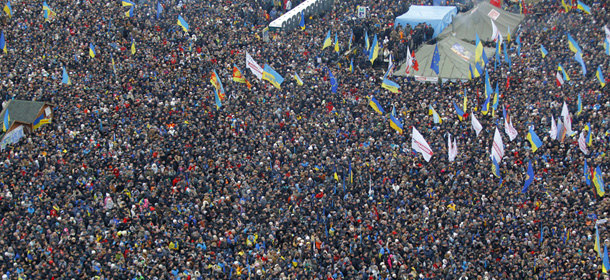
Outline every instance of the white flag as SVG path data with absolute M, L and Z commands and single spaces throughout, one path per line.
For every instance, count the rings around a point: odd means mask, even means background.
M 518 134 L 518 133 L 512 124 L 512 119 L 510 123 L 509 123 L 506 118 L 504 123 L 505 129 L 505 131 L 509 137 L 510 141 L 514 140 Z
M 413 63 L 413 60 L 409 47 L 407 47 L 407 55 L 406 64 L 406 68 L 405 70 L 406 74 L 410 74 L 410 69 Z
M 585 141 L 584 131 L 581 131 L 580 136 L 578 140 L 580 150 L 586 155 L 590 154 L 587 148 L 586 139 Z
M 248 52 L 246 52 L 246 67 L 251 70 L 254 75 L 261 80 L 262 80 L 263 70 L 257 62 L 250 56 Z
M 604 26 L 605 34 L 606 34 L 606 38 L 610 40 L 610 29 L 607 28 L 609 27 Z
M 451 134 L 449 134 L 448 137 L 448 142 L 447 147 L 449 162 L 452 162 L 453 161 L 452 156 L 452 149 Z
M 476 118 L 473 112 L 471 115 L 471 119 L 472 127 L 475 131 L 478 138 L 479 133 L 481 132 L 483 128 L 479 121 Z
M 458 153 L 457 146 L 456 138 L 454 138 L 453 144 L 451 141 L 451 134 L 449 134 L 448 143 L 448 154 L 449 162 L 453 162 L 455 159 Z
M 577 133 L 572 130 L 572 123 L 569 111 L 567 105 L 564 100 L 561 116 L 563 117 L 563 120 L 564 126 L 567 132 L 566 131 L 566 135 L 571 136 Z
M 504 147 L 500 133 L 496 127 L 494 135 L 494 139 L 492 147 L 492 157 L 494 157 L 499 164 L 504 155 Z
M 497 41 L 499 32 L 493 20 L 494 19 L 489 19 L 491 20 L 492 30 L 492 34 L 491 38 L 493 38 L 493 41 Z
M 433 152 L 431 148 L 424 138 L 423 137 L 415 127 L 413 127 L 412 134 L 412 149 L 418 152 L 422 153 L 423 156 L 426 161 L 429 162 L 433 154 Z
M 557 139 L 557 132 L 558 130 L 556 122 L 554 119 L 553 115 L 552 118 L 552 120 L 550 134 L 551 138 L 555 140 Z
M 558 86 L 562 86 L 564 83 L 563 77 L 561 73 L 558 70 L 556 73 L 556 78 L 557 84 Z

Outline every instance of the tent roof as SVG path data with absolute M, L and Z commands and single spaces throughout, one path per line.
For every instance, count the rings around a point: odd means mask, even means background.
M 11 124 L 15 121 L 30 124 L 34 122 L 43 106 L 47 104 L 52 105 L 49 103 L 38 101 L 14 100 L 10 100 L 6 108 L 0 112 L 0 121 L 3 122 L 5 113 L 8 107 L 10 120 Z
M 491 41 L 492 30 L 491 19 L 494 19 L 494 22 L 502 36 L 506 38 L 509 26 L 513 37 L 520 23 L 524 19 L 524 15 L 511 13 L 498 8 L 486 2 L 483 2 L 466 12 L 458 14 L 454 19 L 452 24 L 447 27 L 439 36 L 439 39 L 445 38 L 455 34 L 454 36 L 462 40 L 474 42 L 477 33 L 482 41 Z
M 424 45 L 416 52 L 415 56 L 419 65 L 419 71 L 412 70 L 409 76 L 422 77 L 439 77 L 443 79 L 453 79 L 466 80 L 470 78 L 470 74 L 469 65 L 475 66 L 475 45 L 465 42 L 454 37 L 448 37 L 438 42 L 439 53 L 440 57 L 439 68 L 439 76 L 430 68 L 432 58 L 435 49 L 435 45 Z M 405 72 L 406 64 L 401 65 L 399 70 L 394 72 L 396 76 L 408 76 Z M 489 59 L 495 54 L 495 49 L 491 48 L 485 48 L 484 51 Z
M 425 6 L 411 5 L 407 13 L 399 16 L 395 19 L 395 25 L 400 24 L 404 27 L 409 24 L 413 27 L 420 23 L 430 24 L 434 29 L 434 33 L 433 37 L 437 37 L 443 29 L 451 23 L 452 19 L 457 13 L 457 8 L 454 6 Z

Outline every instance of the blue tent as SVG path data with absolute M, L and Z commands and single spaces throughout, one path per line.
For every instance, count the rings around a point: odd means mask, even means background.
M 431 25 L 434 29 L 434 33 L 433 38 L 436 38 L 452 21 L 454 16 L 456 16 L 458 11 L 456 7 L 452 6 L 418 6 L 414 5 L 410 7 L 408 12 L 400 16 L 395 19 L 395 25 L 399 24 L 403 27 L 409 24 L 413 27 L 421 23 L 425 23 Z

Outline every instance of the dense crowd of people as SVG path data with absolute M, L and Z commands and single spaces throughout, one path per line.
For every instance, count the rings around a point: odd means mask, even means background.
M 45 21 L 40 1 L 12 1 L 12 18 L 3 15 L 2 27 L 8 48 L 0 57 L 1 89 L 5 99 L 42 100 L 55 104 L 54 120 L 0 153 L 2 159 L 0 197 L 0 276 L 10 279 L 603 279 L 602 259 L 594 249 L 597 223 L 602 249 L 608 242 L 608 215 L 609 203 L 584 182 L 583 161 L 606 172 L 609 168 L 610 100 L 595 75 L 598 65 L 608 77 L 610 57 L 603 51 L 604 25 L 610 20 L 607 1 L 591 3 L 590 16 L 575 9 L 565 12 L 560 0 L 543 1 L 527 6 L 528 14 L 518 30 L 513 30 L 510 52 L 512 64 L 489 70 L 492 85 L 500 84 L 500 108 L 506 106 L 519 136 L 511 142 L 503 132 L 506 154 L 499 164 L 503 182 L 491 174 L 490 149 L 495 128 L 504 131 L 502 114 L 480 115 L 484 85 L 482 77 L 467 82 L 421 83 L 391 76 L 402 88 L 399 94 L 380 88 L 385 69 L 374 68 L 363 52 L 363 27 L 371 40 L 386 31 L 396 47 L 410 35 L 391 25 L 398 11 L 405 12 L 409 1 L 340 1 L 327 13 L 306 18 L 306 29 L 272 32 L 267 43 L 260 32 L 271 20 L 270 11 L 284 12 L 287 4 L 267 1 L 161 1 L 163 9 L 158 20 L 156 3 L 136 4 L 132 17 L 126 17 L 121 1 L 47 0 L 57 14 Z M 590 122 L 595 137 L 588 156 L 579 151 L 576 135 L 561 142 L 550 139 L 551 116 L 558 120 L 564 100 L 569 106 L 576 132 Z M 246 51 L 262 66 L 266 63 L 286 78 L 280 89 L 254 76 L 245 64 Z M 411 127 L 417 127 L 435 152 L 429 163 L 411 149 Z M 475 114 L 485 129 L 477 137 L 469 119 L 459 121 L 451 102 L 462 103 L 464 93 L 468 95 L 468 114 Z M 579 42 L 588 72 L 584 76 L 567 45 L 567 32 Z M 210 79 L 215 69 L 227 94 L 218 109 Z M 338 56 L 332 47 L 321 50 L 327 30 L 338 34 L 342 53 Z M 525 136 L 532 125 L 545 144 L 533 153 Z M 457 139 L 459 153 L 455 162 L 447 161 L 447 134 Z M 527 192 L 521 193 L 528 161 L 532 161 L 536 179 Z M 558 62 L 562 64 L 572 79 L 559 88 L 554 81 Z M 388 114 L 394 108 L 405 129 L 401 135 L 389 127 Z M 253 88 L 232 81 L 233 64 L 237 65 Z M 367 21 L 354 20 L 358 4 L 371 8 Z M 359 50 L 345 56 L 351 29 L 361 35 L 352 42 Z M 370 108 L 368 98 L 373 95 L 387 113 L 381 115 Z M 431 104 L 444 120 L 436 125 L 427 111 Z M 327 67 L 338 81 L 337 94 L 332 94 Z M 175 24 L 179 14 L 190 24 L 188 33 Z M 61 84 L 64 65 L 73 85 Z M 578 94 L 582 95 L 583 111 L 576 116 Z M 519 35 L 522 46 L 517 56 L 515 39 Z M 96 56 L 89 56 L 89 44 L 96 45 Z M 296 72 L 304 82 L 301 87 L 292 77 Z M 540 56 L 541 43 L 548 51 L 547 57 Z M 347 69 L 353 57 L 355 71 Z

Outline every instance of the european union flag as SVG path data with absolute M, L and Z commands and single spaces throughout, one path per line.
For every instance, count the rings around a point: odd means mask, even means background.
M 534 171 L 531 162 L 531 160 L 529 160 L 528 163 L 528 167 L 526 177 L 526 179 L 524 183 L 524 186 L 521 192 L 523 193 L 527 192 L 529 186 L 533 183 L 534 177 Z
M 438 44 L 436 44 L 435 49 L 432 60 L 430 68 L 438 75 L 439 73 L 439 68 L 440 56 L 438 48 Z
M 585 158 L 583 170 L 586 183 L 589 187 L 591 184 L 591 173 L 588 167 L 586 159 Z
M 337 92 L 338 84 L 335 77 L 334 76 L 330 70 L 331 69 L 325 68 L 327 69 L 329 73 L 329 77 L 331 85 L 331 91 L 332 93 L 336 93 Z

